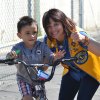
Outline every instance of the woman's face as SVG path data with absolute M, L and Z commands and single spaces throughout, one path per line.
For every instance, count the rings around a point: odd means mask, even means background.
M 53 38 L 59 40 L 57 41 L 62 41 L 64 38 L 64 30 L 61 22 L 55 22 L 54 20 L 50 19 L 50 23 L 47 27 L 48 34 Z

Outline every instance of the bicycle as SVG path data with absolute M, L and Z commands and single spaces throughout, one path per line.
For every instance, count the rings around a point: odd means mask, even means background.
M 44 72 L 43 71 L 42 70 L 41 67 L 46 66 L 51 66 L 47 64 L 27 64 L 23 61 L 18 59 L 0 59 L 0 63 L 11 65 L 22 63 L 24 65 L 25 69 L 29 76 L 32 81 L 35 82 L 35 86 L 33 94 L 33 97 L 37 100 L 48 100 L 46 96 L 45 83 L 45 82 L 50 81 L 53 77 L 55 70 L 56 66 L 55 63 L 52 67 L 50 75 L 49 76 L 48 74 Z M 29 73 L 28 67 L 32 67 L 34 71 L 34 72 L 36 75 L 37 76 L 36 79 L 35 79 L 30 76 L 30 71 Z M 43 77 L 39 76 L 39 73 L 37 72 L 41 72 L 41 70 L 43 73 L 41 74 L 43 74 L 47 77 L 48 76 L 48 78 L 46 78 L 42 76 Z
M 65 59 L 61 59 L 56 62 L 52 65 L 52 67 L 50 75 L 46 74 L 48 73 L 43 72 L 41 68 L 41 67 L 46 66 L 51 66 L 47 64 L 27 64 L 23 61 L 18 59 L 0 59 L 0 63 L 2 63 L 10 65 L 21 63 L 23 64 L 26 70 L 26 71 L 28 74 L 30 78 L 33 82 L 36 82 L 33 94 L 33 96 L 35 99 L 36 100 L 48 100 L 46 96 L 45 82 L 46 82 L 50 81 L 53 77 L 55 72 L 56 67 L 60 62 L 66 64 L 71 68 L 76 71 L 78 70 L 70 65 L 68 65 L 68 62 L 75 61 L 75 63 L 80 64 L 81 64 L 85 63 L 86 59 L 85 58 L 84 62 L 80 61 L 83 59 L 84 55 L 83 56 L 84 53 L 82 52 L 84 51 L 80 52 L 74 57 L 69 58 Z M 27 69 L 30 67 L 32 67 L 37 77 L 35 78 L 37 79 L 32 78 L 30 75 L 30 71 Z M 39 72 L 41 71 L 44 73 L 41 74 L 45 76 L 46 77 L 41 76 L 43 77 L 39 76 L 39 75 L 38 71 Z

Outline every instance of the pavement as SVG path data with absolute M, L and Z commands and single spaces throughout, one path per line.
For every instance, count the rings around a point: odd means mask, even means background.
M 54 77 L 53 78 L 53 79 L 45 84 L 46 86 L 46 91 L 48 99 L 49 100 L 58 100 L 59 91 L 61 80 L 62 73 L 63 69 L 63 67 L 59 66 L 57 66 Z M 16 85 L 16 80 L 15 80 L 11 82 L 14 82 L 12 83 L 11 83 L 8 85 L 1 88 L 0 89 L 0 100 L 21 100 L 21 96 L 18 90 L 17 83 Z M 100 87 L 99 87 L 92 100 L 100 100 Z M 76 100 L 76 98 L 74 99 Z
M 8 81 L 6 85 L 4 85 L 4 82 L 0 81 L 0 100 L 21 100 L 21 96 L 18 90 L 17 83 L 16 84 L 15 74 L 12 79 L 11 77 L 12 81 L 8 80 L 5 81 Z M 55 74 L 52 80 L 48 82 L 46 82 L 45 86 L 46 84 L 46 91 L 48 99 L 49 100 L 58 100 L 59 91 L 61 80 L 63 69 L 63 67 L 59 66 L 56 68 L 56 70 Z M 100 100 L 100 87 L 99 87 L 92 100 Z M 91 36 L 93 37 L 98 41 L 100 41 L 100 34 L 97 34 L 93 33 L 96 34 Z M 74 99 L 76 100 L 76 98 Z

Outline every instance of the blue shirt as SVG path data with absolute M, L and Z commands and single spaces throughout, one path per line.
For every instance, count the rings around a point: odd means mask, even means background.
M 32 49 L 29 49 L 25 47 L 24 42 L 22 42 L 18 43 L 13 46 L 12 50 L 17 51 L 15 50 L 20 50 L 20 53 L 18 54 L 18 58 L 24 61 L 28 64 L 44 64 L 42 63 L 46 64 L 50 64 L 50 66 L 53 62 L 54 58 L 53 53 L 48 47 L 45 43 L 38 41 L 37 41 L 35 45 Z M 17 69 L 17 80 L 22 80 L 26 82 L 31 84 L 32 82 L 30 79 L 30 78 L 26 71 L 24 66 L 22 64 L 18 64 L 16 65 Z M 31 66 L 30 68 L 29 66 L 30 74 L 32 77 L 36 77 L 36 74 L 34 74 L 34 71 Z

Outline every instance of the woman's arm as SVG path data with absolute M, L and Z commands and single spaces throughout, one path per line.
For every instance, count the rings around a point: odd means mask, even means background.
M 100 56 L 100 43 L 91 38 L 87 37 L 89 36 L 84 36 L 84 35 L 76 32 L 76 33 L 71 34 L 71 38 L 75 41 L 77 41 L 81 42 L 85 45 L 88 46 L 88 50 L 98 56 Z
M 89 39 L 88 50 L 95 54 L 95 55 L 100 56 L 100 43 L 92 39 Z

